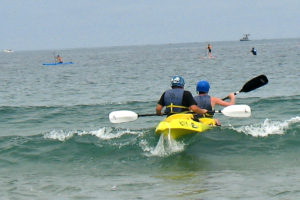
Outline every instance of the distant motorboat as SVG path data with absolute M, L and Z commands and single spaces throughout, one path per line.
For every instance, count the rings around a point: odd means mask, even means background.
M 4 49 L 3 52 L 8 53 L 12 53 L 14 51 L 10 49 Z
M 239 40 L 242 41 L 250 41 L 248 37 L 250 34 L 244 34 L 244 36 Z

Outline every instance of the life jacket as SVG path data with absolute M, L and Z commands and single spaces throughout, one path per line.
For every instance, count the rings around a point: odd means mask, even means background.
M 195 96 L 194 98 L 197 104 L 197 106 L 203 109 L 205 109 L 209 111 L 213 111 L 211 104 L 211 97 L 208 95 L 197 95 L 199 96 Z M 204 114 L 198 114 L 197 117 L 205 117 L 212 118 L 214 114 L 210 114 L 206 113 Z
M 165 113 L 168 115 L 176 113 L 184 112 L 185 111 L 189 111 L 189 108 L 185 106 L 182 105 L 184 90 L 185 89 L 179 88 L 172 88 L 174 89 L 167 90 L 165 93 L 164 97 L 164 101 L 166 108 Z

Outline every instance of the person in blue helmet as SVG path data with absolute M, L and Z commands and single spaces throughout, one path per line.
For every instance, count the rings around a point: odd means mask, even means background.
M 198 118 L 204 117 L 213 118 L 213 111 L 216 105 L 224 106 L 224 107 L 232 105 L 236 104 L 235 103 L 235 97 L 234 93 L 230 93 L 228 96 L 230 100 L 229 102 L 228 102 L 216 97 L 212 97 L 208 95 L 209 89 L 210 89 L 210 85 L 209 82 L 201 80 L 197 83 L 196 90 L 198 94 L 198 95 L 194 97 L 194 98 L 197 103 L 198 107 L 208 110 L 208 112 L 202 115 L 197 115 Z M 218 119 L 215 119 L 217 125 L 221 125 L 221 124 Z
M 185 81 L 184 81 L 183 77 L 176 75 L 171 80 L 171 88 L 173 88 L 166 91 L 162 94 L 160 99 L 157 104 L 156 109 L 156 114 L 159 115 L 163 115 L 162 111 L 163 107 L 166 107 L 164 113 L 168 115 L 168 116 L 177 113 L 187 112 L 192 111 L 198 114 L 203 114 L 207 112 L 207 111 L 208 110 L 199 108 L 190 91 L 188 91 L 184 90 Z

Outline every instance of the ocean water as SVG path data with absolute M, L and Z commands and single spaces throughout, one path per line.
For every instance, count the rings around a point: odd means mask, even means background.
M 300 199 L 300 193 L 300 52 L 300 39 L 284 39 L 280 40 L 263 40 L 244 42 L 212 42 L 214 59 L 207 59 L 206 43 L 155 45 L 82 49 L 27 51 L 0 54 L 0 187 L 1 199 L 182 199 Z M 164 118 L 159 116 L 141 117 L 134 122 L 115 124 L 109 122 L 108 115 L 111 111 L 122 110 L 131 110 L 141 114 L 154 113 L 156 104 L 162 92 L 169 88 L 171 76 L 181 74 L 186 80 L 186 89 L 196 95 L 196 82 L 203 78 L 211 83 L 210 95 L 222 98 L 233 92 L 239 91 L 248 80 L 264 73 L 270 81 L 267 85 L 247 93 L 237 94 L 237 104 L 248 104 L 252 110 L 252 116 L 248 118 L 231 118 L 218 114 L 222 126 L 202 133 L 172 141 L 155 135 L 155 126 Z M 74 65 L 44 66 L 41 63 L 51 63 L 56 52 L 62 55 L 65 62 L 74 61 Z M 258 55 L 254 56 L 249 53 L 253 46 L 257 49 Z

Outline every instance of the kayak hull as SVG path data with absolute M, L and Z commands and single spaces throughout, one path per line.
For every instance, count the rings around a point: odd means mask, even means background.
M 201 118 L 199 122 L 193 120 L 193 115 L 191 114 L 175 114 L 168 117 L 163 121 L 160 122 L 156 128 L 155 132 L 159 135 L 163 134 L 164 136 L 169 137 L 169 136 L 174 139 L 176 139 L 186 135 L 192 135 L 190 134 L 200 133 L 210 129 L 215 126 L 216 126 L 215 121 L 214 119 L 208 118 Z
M 44 63 L 42 64 L 48 66 L 51 65 L 61 65 L 74 64 L 73 62 L 65 62 L 61 63 Z

